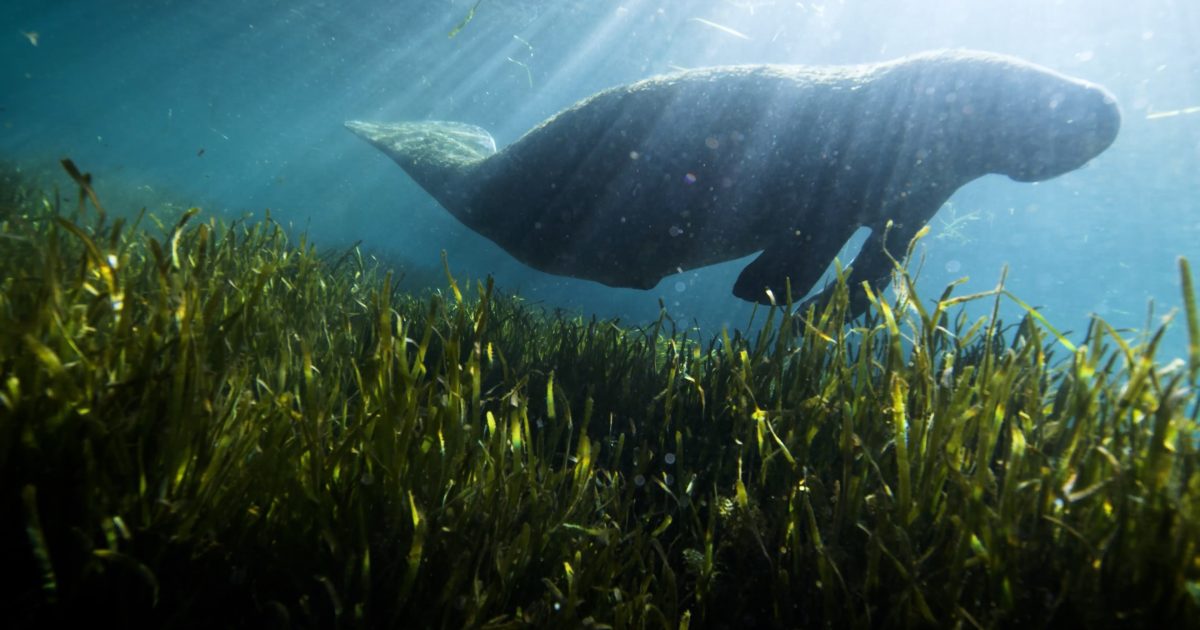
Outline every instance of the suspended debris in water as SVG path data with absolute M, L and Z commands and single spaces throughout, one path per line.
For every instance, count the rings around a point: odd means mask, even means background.
M 511 57 L 506 57 L 507 60 L 519 66 L 525 71 L 529 87 L 532 89 L 533 87 L 532 73 L 528 65 L 524 62 L 517 60 L 510 56 Z M 526 47 L 527 59 L 532 58 L 534 48 L 529 42 L 514 33 L 513 38 L 514 39 L 522 44 Z
M 511 57 L 506 57 L 507 61 L 511 62 L 521 67 L 526 72 L 529 87 L 532 88 L 533 86 L 532 75 L 530 70 L 528 66 L 524 63 L 516 60 Z
M 1185 108 L 1151 113 L 1146 116 L 1146 120 L 1153 120 L 1172 117 L 1189 114 L 1200 113 L 1200 106 L 1193 106 Z
M 39 42 L 39 33 L 35 31 L 20 31 L 21 35 L 25 37 L 34 47 L 37 47 Z
M 694 17 L 689 19 L 690 20 L 723 32 L 730 35 L 746 40 L 750 40 L 750 37 L 734 29 L 702 18 Z
M 941 223 L 941 228 L 935 239 L 949 239 L 964 244 L 970 242 L 971 238 L 964 232 L 964 228 L 970 223 L 982 219 L 979 209 L 960 214 L 957 207 L 952 203 L 948 202 L 943 206 L 947 212 L 939 213 L 946 216 L 938 216 Z
M 448 38 L 453 38 L 459 34 L 459 33 L 473 18 L 477 9 L 483 0 L 477 0 L 471 7 L 466 15 L 448 34 Z

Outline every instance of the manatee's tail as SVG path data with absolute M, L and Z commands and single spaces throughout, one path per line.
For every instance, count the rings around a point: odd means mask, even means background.
M 454 122 L 432 121 L 397 123 L 380 123 L 357 121 L 346 121 L 345 126 L 389 156 L 429 193 L 441 201 L 448 189 L 459 183 L 465 171 L 497 152 L 494 140 L 486 130 L 476 126 Z

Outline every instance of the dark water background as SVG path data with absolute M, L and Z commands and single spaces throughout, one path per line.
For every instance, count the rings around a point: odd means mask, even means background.
M 1007 263 L 1009 288 L 1062 328 L 1081 332 L 1094 312 L 1117 326 L 1144 328 L 1151 299 L 1156 319 L 1181 303 L 1176 258 L 1186 254 L 1200 267 L 1200 113 L 1147 119 L 1150 114 L 1200 105 L 1200 3 L 1195 0 L 962 0 L 805 2 L 637 0 L 546 1 L 482 0 L 474 17 L 455 38 L 448 37 L 475 1 L 59 1 L 5 0 L 0 6 L 0 158 L 38 164 L 69 156 L 98 178 L 100 192 L 121 188 L 233 215 L 266 210 L 326 248 L 357 242 L 422 265 L 437 266 L 445 249 L 457 274 L 479 278 L 492 273 L 500 286 L 546 305 L 637 322 L 657 317 L 660 297 L 679 321 L 698 321 L 706 333 L 747 322 L 751 308 L 729 294 L 742 262 L 668 277 L 653 291 L 620 290 L 534 272 L 457 223 L 383 155 L 342 128 L 343 120 L 457 120 L 485 127 L 502 147 L 551 114 L 600 89 L 681 67 L 758 62 L 817 64 L 875 62 L 933 48 L 962 47 L 1012 54 L 1106 86 L 1116 94 L 1125 114 L 1121 136 L 1107 152 L 1079 171 L 1034 186 L 991 175 L 962 189 L 933 221 L 919 291 L 929 299 L 958 276 L 971 277 L 959 294 L 991 288 Z M 1184 335 L 1179 321 L 1163 359 L 1184 354 Z M 740 32 L 740 37 L 692 18 L 701 18 Z M 1011 320 L 1020 314 L 1016 306 L 1005 304 Z

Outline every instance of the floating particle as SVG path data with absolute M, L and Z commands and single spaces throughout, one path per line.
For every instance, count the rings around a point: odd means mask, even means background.
M 689 20 L 698 23 L 738 38 L 746 40 L 750 40 L 750 37 L 738 31 L 726 26 L 702 18 L 694 17 Z
M 1172 117 L 1189 114 L 1200 113 L 1200 106 L 1193 106 L 1185 108 L 1173 110 L 1156 112 L 1148 114 L 1145 118 L 1148 120 L 1152 120 Z
M 696 183 L 697 179 L 696 175 L 690 172 L 685 174 L 684 179 L 685 183 L 692 184 Z
M 945 266 L 946 271 L 950 273 L 957 273 L 961 269 L 961 265 L 960 261 L 956 260 L 951 260 L 946 263 Z
M 677 281 L 674 286 L 677 292 L 684 292 L 687 287 L 686 283 L 682 281 Z
M 683 234 L 684 232 L 679 226 L 672 225 L 669 230 L 669 234 L 673 237 L 677 237 Z

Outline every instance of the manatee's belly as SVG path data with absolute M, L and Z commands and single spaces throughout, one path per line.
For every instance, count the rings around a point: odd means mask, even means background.
M 615 207 L 612 215 L 594 215 L 579 221 L 535 221 L 517 242 L 493 239 L 515 257 L 533 267 L 546 272 L 588 279 L 612 286 L 650 288 L 666 275 L 741 257 L 762 249 L 764 245 L 759 235 L 731 227 L 726 230 L 715 229 L 711 226 L 699 227 L 685 220 L 646 220 L 635 213 L 623 213 Z
M 515 257 L 540 270 L 598 281 L 613 286 L 651 288 L 665 275 L 743 257 L 763 249 L 779 229 L 804 222 L 808 192 L 789 195 L 762 188 L 761 170 L 744 174 L 742 169 L 702 162 L 680 164 L 681 160 L 651 161 L 628 165 L 619 173 L 597 174 L 595 169 L 580 169 L 574 173 L 545 173 L 545 177 L 512 188 L 492 187 L 481 199 L 504 201 L 489 204 L 482 212 L 505 215 L 508 219 L 485 234 Z
M 745 256 L 765 247 L 761 233 L 750 232 L 730 222 L 722 222 L 726 227 L 718 227 L 711 221 L 707 225 L 681 217 L 658 217 L 649 219 L 636 213 L 622 213 L 618 206 L 611 215 L 593 215 L 591 219 L 565 224 L 561 222 L 536 223 L 522 244 L 511 253 L 544 271 L 590 279 L 610 285 L 646 288 L 654 286 L 663 276 Z

